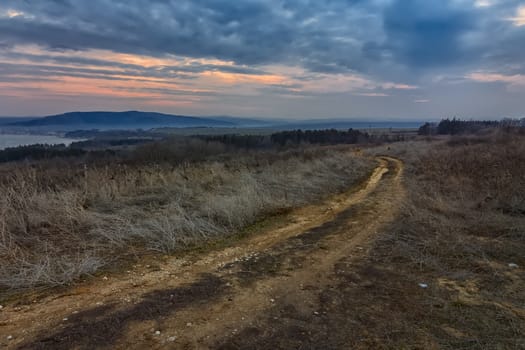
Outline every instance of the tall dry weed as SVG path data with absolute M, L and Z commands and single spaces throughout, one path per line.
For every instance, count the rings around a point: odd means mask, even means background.
M 260 153 L 218 158 L 204 162 L 176 165 L 165 163 L 135 166 L 128 164 L 93 166 L 60 163 L 60 170 L 50 162 L 31 164 L 6 164 L 0 170 L 0 260 L 5 268 L 0 271 L 0 288 L 20 289 L 34 286 L 63 284 L 85 273 L 91 273 L 122 254 L 128 254 L 131 249 L 147 249 L 169 253 L 193 244 L 233 233 L 264 216 L 285 208 L 295 207 L 349 187 L 368 173 L 374 165 L 372 161 L 353 156 L 346 148 L 333 147 L 315 149 Z

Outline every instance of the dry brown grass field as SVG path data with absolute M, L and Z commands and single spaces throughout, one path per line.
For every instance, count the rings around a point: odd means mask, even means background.
M 368 175 L 374 162 L 353 155 L 346 147 L 327 147 L 327 148 L 280 152 L 256 152 L 247 155 L 237 154 L 200 162 L 174 165 L 169 162 L 133 165 L 119 164 L 89 165 L 63 160 L 5 164 L 0 166 L 0 262 L 0 288 L 4 293 L 27 288 L 64 285 L 78 277 L 118 263 L 122 259 L 136 258 L 145 252 L 171 253 L 189 246 L 229 235 L 240 230 L 265 216 L 299 206 L 345 189 Z
M 344 295 L 347 304 L 358 316 L 359 321 L 353 325 L 355 339 L 364 339 L 367 348 L 525 349 L 525 136 L 516 133 L 496 132 L 482 137 L 459 136 L 438 141 L 400 144 L 387 150 L 372 150 L 393 154 L 405 160 L 406 168 L 404 179 L 408 197 L 399 217 L 387 227 L 371 249 L 369 256 L 358 264 L 355 271 L 341 277 L 342 285 L 356 280 L 368 283 Z M 427 288 L 418 287 L 420 283 L 427 284 Z
M 513 130 L 496 130 L 473 136 L 436 137 L 356 149 L 347 146 L 252 154 L 227 159 L 219 158 L 179 166 L 70 168 L 14 164 L 3 165 L 0 234 L 0 256 L 5 267 L 0 279 L 4 290 L 12 292 L 0 314 L 0 328 L 11 340 L 0 339 L 8 348 L 44 348 L 289 349 L 525 349 L 525 136 Z M 71 285 L 44 293 L 12 295 L 16 291 L 63 284 Z M 227 243 L 199 250 L 207 242 L 234 235 Z M 92 274 L 97 270 L 105 273 L 82 281 L 77 277 Z M 246 235 L 237 235 L 256 221 L 260 223 Z M 110 269 L 123 263 L 128 271 Z M 55 170 L 51 181 L 41 176 Z

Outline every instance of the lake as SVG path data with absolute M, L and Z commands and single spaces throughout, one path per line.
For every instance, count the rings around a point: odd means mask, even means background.
M 64 138 L 56 136 L 46 135 L 40 135 L 18 134 L 17 135 L 11 134 L 0 134 L 0 150 L 10 147 L 15 147 L 24 145 L 41 144 L 64 144 L 68 145 L 74 142 L 80 140 Z

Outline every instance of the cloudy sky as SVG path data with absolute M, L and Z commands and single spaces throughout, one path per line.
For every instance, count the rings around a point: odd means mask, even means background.
M 525 0 L 184 0 L 0 0 L 0 115 L 8 116 L 49 114 L 75 110 L 147 110 L 181 114 L 308 118 L 404 119 L 431 119 L 456 115 L 463 118 L 525 117 Z

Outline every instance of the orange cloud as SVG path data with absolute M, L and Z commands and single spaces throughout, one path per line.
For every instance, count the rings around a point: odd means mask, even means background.
M 520 6 L 516 11 L 516 15 L 517 16 L 513 17 L 507 19 L 513 22 L 515 26 L 525 26 L 525 6 Z
M 232 73 L 216 71 L 207 71 L 200 74 L 204 77 L 210 78 L 220 83 L 232 85 L 236 84 L 251 83 L 265 85 L 278 84 L 282 84 L 286 82 L 286 78 L 282 76 L 276 75 L 250 75 L 246 74 Z
M 466 76 L 468 79 L 479 82 L 500 82 L 509 84 L 514 85 L 525 85 L 525 75 L 518 74 L 514 75 L 506 75 L 495 73 L 474 72 Z
M 417 86 L 373 80 L 358 74 L 333 74 L 311 73 L 300 67 L 277 65 L 257 67 L 269 73 L 261 74 L 237 73 L 221 70 L 221 67 L 237 67 L 234 62 L 211 59 L 198 59 L 169 56 L 160 58 L 140 55 L 117 53 L 105 50 L 50 52 L 34 44 L 15 47 L 14 52 L 19 53 L 21 58 L 16 64 L 31 66 L 36 64 L 45 74 L 44 79 L 38 79 L 38 71 L 34 76 L 35 80 L 31 81 L 30 73 L 18 82 L 0 84 L 0 90 L 10 93 L 14 89 L 20 94 L 26 93 L 28 98 L 36 94 L 51 96 L 64 96 L 77 97 L 88 96 L 121 99 L 138 99 L 165 106 L 177 104 L 195 104 L 209 102 L 221 94 L 244 96 L 257 96 L 261 94 L 261 88 L 271 86 L 282 87 L 287 97 L 302 98 L 308 94 L 347 93 L 364 96 L 375 97 L 388 96 L 388 90 L 402 90 L 417 89 Z M 154 73 L 166 67 L 173 67 L 174 72 L 180 66 L 185 77 L 176 74 L 163 76 Z M 201 72 L 183 68 L 190 66 L 202 67 L 207 70 Z M 89 59 L 107 62 L 100 65 L 89 64 Z M 83 60 L 73 60 L 69 63 L 67 58 L 78 58 L 87 59 L 88 64 L 82 64 Z M 133 67 L 119 67 L 119 64 L 129 64 Z M 279 94 L 280 90 L 265 90 Z M 67 75 L 70 70 L 72 75 Z M 49 81 L 44 80 L 49 77 Z

